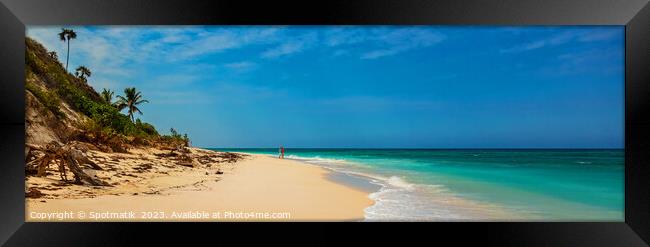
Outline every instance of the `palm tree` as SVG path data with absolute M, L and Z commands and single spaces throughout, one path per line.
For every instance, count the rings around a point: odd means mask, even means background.
M 83 66 L 79 66 L 76 70 L 75 75 L 79 77 L 81 79 L 85 81 L 87 77 L 90 77 L 92 73 L 91 72 L 87 67 Z
M 102 97 L 107 103 L 112 104 L 112 100 L 114 93 L 114 92 L 109 89 L 103 88 L 103 92 L 102 90 L 101 95 Z
M 58 56 L 56 52 L 54 51 L 50 51 L 52 52 L 48 52 L 48 55 L 53 59 L 57 60 L 58 58 Z
M 116 102 L 116 106 L 121 112 L 124 108 L 128 108 L 128 114 L 132 121 L 134 121 L 133 113 L 137 111 L 142 116 L 142 112 L 138 109 L 137 105 L 144 103 L 148 103 L 147 99 L 143 101 L 141 92 L 136 91 L 136 88 L 133 87 L 124 89 L 125 96 L 117 95 L 118 100 Z
M 67 48 L 66 67 L 66 72 L 68 69 L 69 56 L 70 46 L 70 40 L 72 39 L 76 39 L 77 35 L 72 29 L 68 29 L 62 28 L 62 32 L 58 34 L 61 41 L 67 42 Z

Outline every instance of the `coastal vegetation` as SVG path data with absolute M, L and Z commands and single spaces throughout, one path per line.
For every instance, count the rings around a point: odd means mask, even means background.
M 92 73 L 91 72 L 87 67 L 83 66 L 79 66 L 76 70 L 75 75 L 80 79 L 84 81 L 86 81 L 86 78 L 91 76 Z
M 153 125 L 135 118 L 135 113 L 142 114 L 139 105 L 150 102 L 143 98 L 143 93 L 132 87 L 124 89 L 124 95 L 116 95 L 117 101 L 112 103 L 114 92 L 106 88 L 100 94 L 87 84 L 87 80 L 92 74 L 91 70 L 85 66 L 79 66 L 74 76 L 68 73 L 56 59 L 56 56 L 51 56 L 52 52 L 48 52 L 43 46 L 30 38 L 26 38 L 26 74 L 28 78 L 36 76 L 45 80 L 42 86 L 30 80 L 26 81 L 26 90 L 31 92 L 46 108 L 60 118 L 67 117 L 60 110 L 62 101 L 66 103 L 72 108 L 88 118 L 78 123 L 82 131 L 100 131 L 107 135 L 118 135 L 126 139 L 133 139 L 133 137 L 150 141 L 167 141 L 176 142 L 180 144 L 185 143 L 184 139 L 176 133 L 166 136 L 160 135 Z M 126 110 L 126 115 L 120 111 Z
M 101 95 L 105 102 L 112 104 L 112 100 L 114 93 L 114 92 L 109 89 L 104 88 L 101 93 Z
M 56 52 L 55 51 L 52 51 L 48 52 L 48 54 L 50 57 L 51 58 L 57 60 L 58 60 L 58 56 Z
M 150 101 L 145 100 L 142 92 L 133 87 L 128 87 L 123 90 L 124 94 L 115 96 L 113 91 L 105 88 L 99 93 L 87 83 L 92 74 L 91 69 L 83 65 L 77 67 L 73 76 L 67 69 L 70 55 L 70 41 L 78 36 L 72 29 L 63 29 L 58 38 L 68 44 L 65 68 L 59 61 L 56 52 L 48 50 L 31 38 L 26 38 L 26 63 L 25 70 L 26 80 L 25 88 L 28 95 L 28 107 L 40 113 L 26 116 L 27 129 L 26 162 L 26 172 L 31 175 L 45 176 L 45 168 L 53 163 L 58 166 L 62 181 L 66 181 L 66 168 L 74 174 L 76 183 L 86 182 L 91 185 L 106 185 L 105 183 L 84 173 L 81 166 L 90 164 L 92 169 L 102 169 L 99 165 L 89 161 L 81 150 L 91 149 L 109 153 L 127 153 L 130 148 L 149 147 L 172 151 L 166 155 L 176 156 L 180 154 L 184 162 L 192 160 L 187 149 L 190 143 L 188 135 L 178 133 L 173 127 L 168 135 L 160 134 L 153 125 L 135 117 L 135 113 L 142 115 L 141 105 Z M 53 133 L 50 142 L 40 141 L 29 136 L 43 134 L 33 130 L 32 124 L 40 124 L 41 128 Z
M 127 109 L 128 115 L 131 119 L 131 121 L 134 121 L 133 113 L 137 111 L 141 115 L 143 114 L 137 106 L 143 103 L 148 103 L 148 100 L 142 99 L 142 94 L 133 87 L 124 89 L 125 96 L 117 95 L 118 101 L 116 102 L 116 106 L 118 110 Z
M 60 100 L 56 94 L 56 93 L 49 91 L 44 90 L 33 84 L 34 83 L 27 82 L 25 86 L 27 91 L 31 92 L 45 107 L 48 110 L 53 113 L 58 117 L 62 118 L 66 116 L 64 115 L 59 108 Z

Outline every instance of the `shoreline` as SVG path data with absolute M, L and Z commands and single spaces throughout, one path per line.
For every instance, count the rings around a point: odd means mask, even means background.
M 344 157 L 323 158 L 317 153 L 310 156 L 300 156 L 296 155 L 291 158 L 304 163 L 326 168 L 336 174 L 340 174 L 344 177 L 353 177 L 381 187 L 369 195 L 376 203 L 366 209 L 366 221 L 476 221 L 480 222 L 559 221 L 584 220 L 591 221 L 615 221 L 620 219 L 620 213 L 614 210 L 601 208 L 588 204 L 539 195 L 513 187 L 501 187 L 501 192 L 506 194 L 515 193 L 523 195 L 526 199 L 530 195 L 537 200 L 560 206 L 548 211 L 539 210 L 534 206 L 510 204 L 506 204 L 496 201 L 472 198 L 466 194 L 448 189 L 447 185 L 439 182 L 429 183 L 420 183 L 409 180 L 409 176 L 401 176 L 396 173 L 383 173 L 369 169 L 352 168 L 354 163 L 364 164 L 348 160 Z M 571 213 L 560 212 L 564 207 L 576 211 Z M 599 212 L 598 216 L 588 212 Z M 348 165 L 340 165 L 344 162 Z M 468 178 L 459 178 L 465 180 Z
M 417 184 L 411 183 L 398 176 L 385 177 L 375 174 L 331 167 L 320 161 L 313 163 L 307 159 L 299 157 L 286 158 L 306 165 L 322 168 L 329 172 L 328 179 L 367 192 L 374 203 L 364 209 L 364 221 L 441 221 L 445 222 L 462 221 L 487 222 L 498 222 L 507 221 L 512 222 L 532 220 L 540 220 L 536 216 L 503 207 L 497 204 L 469 199 L 450 192 L 445 189 L 438 189 L 443 185 Z M 420 216 L 414 217 L 408 213 L 403 212 L 396 215 L 396 211 L 403 210 L 405 205 L 421 206 L 426 203 L 435 208 L 431 215 L 420 215 L 420 212 L 410 212 Z M 233 153 L 248 155 L 263 155 L 269 157 L 276 157 L 271 154 L 248 153 L 239 151 Z M 416 198 L 428 200 L 426 202 L 414 200 Z M 401 200 L 395 200 L 394 195 L 400 196 Z M 404 195 L 411 200 L 402 201 Z M 434 192 L 429 190 L 431 186 L 435 188 Z M 338 164 L 342 160 L 336 160 Z M 425 198 L 421 198 L 424 194 Z
M 369 198 L 370 193 L 355 187 L 337 182 L 329 178 L 333 171 L 325 168 L 293 160 L 272 158 L 265 155 L 247 154 L 246 158 L 233 164 L 231 169 L 224 169 L 223 174 L 215 179 L 208 170 L 203 176 L 203 168 L 190 168 L 185 172 L 179 172 L 164 176 L 150 177 L 147 186 L 168 185 L 175 183 L 191 183 L 184 186 L 175 185 L 152 194 L 140 193 L 105 194 L 83 198 L 26 199 L 26 222 L 103 221 L 360 221 L 365 219 L 365 208 L 372 206 L 375 202 Z M 215 152 L 207 149 L 192 148 L 193 152 Z M 78 213 L 72 216 L 65 216 L 64 212 Z M 78 212 L 84 212 L 84 217 L 79 216 Z M 200 182 L 193 182 L 202 176 Z

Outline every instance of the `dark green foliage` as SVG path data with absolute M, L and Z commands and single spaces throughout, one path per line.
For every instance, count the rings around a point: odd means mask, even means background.
M 170 132 L 172 137 L 175 138 L 179 138 L 181 137 L 179 133 L 173 128 L 170 128 Z
M 92 73 L 87 67 L 83 66 L 79 66 L 75 71 L 75 75 L 80 79 L 84 81 L 86 81 L 86 79 L 92 75 Z
M 141 131 L 148 135 L 153 136 L 157 136 L 159 135 L 157 131 L 154 126 L 148 123 L 144 123 L 139 119 L 137 119 L 136 124 L 136 128 Z
M 189 146 L 189 141 L 190 141 L 188 136 L 186 132 L 183 136 L 183 140 L 185 144 L 185 146 Z
M 142 93 L 138 91 L 135 87 L 129 88 L 124 88 L 124 96 L 120 95 L 117 96 L 118 100 L 115 102 L 115 106 L 120 110 L 127 108 L 128 114 L 132 121 L 134 121 L 134 113 L 137 112 L 141 115 L 143 114 L 137 106 L 143 103 L 148 103 L 148 100 L 142 99 Z
M 92 100 L 82 91 L 68 83 L 63 83 L 58 90 L 59 95 L 67 99 L 68 102 L 72 102 L 73 107 L 92 119 L 98 124 L 104 127 L 108 127 L 116 131 L 117 133 L 129 136 L 145 136 L 152 135 L 157 136 L 157 133 L 152 125 L 146 124 L 149 126 L 140 128 L 128 118 L 129 117 L 119 112 L 119 110 L 107 102 L 103 101 L 96 101 Z M 147 127 L 147 130 L 142 129 Z M 145 126 L 143 123 L 141 126 Z
M 101 93 L 101 96 L 102 98 L 105 102 L 110 104 L 113 105 L 112 100 L 114 93 L 114 92 L 108 89 L 104 88 Z
M 170 135 L 162 135 L 160 140 L 171 143 L 182 144 L 186 146 L 189 146 L 189 138 L 186 133 L 182 135 L 175 130 L 174 128 L 170 128 Z

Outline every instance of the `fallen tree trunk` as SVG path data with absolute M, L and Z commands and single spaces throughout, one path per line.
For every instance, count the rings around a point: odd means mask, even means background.
M 104 182 L 93 178 L 86 174 L 79 166 L 77 162 L 74 158 L 72 154 L 68 153 L 66 155 L 65 153 L 65 158 L 67 167 L 69 167 L 71 172 L 74 174 L 76 183 L 80 183 L 83 181 L 85 181 L 92 185 L 97 186 L 104 186 L 108 185 Z
M 82 152 L 78 150 L 72 150 L 71 149 L 70 154 L 74 160 L 78 162 L 80 164 L 86 164 L 90 165 L 93 169 L 98 170 L 103 170 L 102 167 L 101 167 L 82 154 Z
M 43 152 L 43 156 L 27 163 L 26 170 L 31 171 L 36 170 L 36 176 L 46 176 L 46 169 L 52 161 L 58 165 L 60 175 L 62 180 L 67 182 L 66 167 L 72 172 L 76 183 L 86 182 L 95 186 L 108 186 L 110 185 L 98 179 L 96 179 L 86 174 L 80 166 L 80 164 L 89 164 L 93 169 L 102 170 L 102 168 L 94 162 L 89 159 L 80 151 L 73 148 L 74 144 L 61 145 L 53 141 L 44 148 L 32 145 L 27 145 L 32 150 L 37 150 Z

